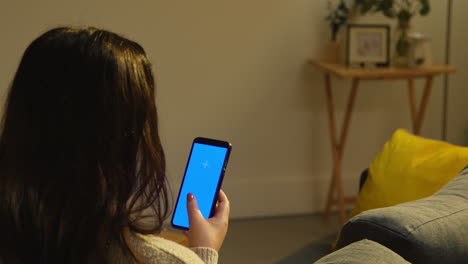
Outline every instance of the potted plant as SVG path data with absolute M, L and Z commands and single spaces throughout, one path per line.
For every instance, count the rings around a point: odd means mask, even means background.
M 380 13 L 389 18 L 393 18 L 397 19 L 397 25 L 395 35 L 394 65 L 398 67 L 408 67 L 409 60 L 410 42 L 408 35 L 410 26 L 411 20 L 415 15 L 427 16 L 430 11 L 430 5 L 429 0 L 354 0 L 357 8 L 361 14 L 374 13 Z
M 338 62 L 339 44 L 337 39 L 338 33 L 341 27 L 346 24 L 350 13 L 350 9 L 348 5 L 345 0 L 341 0 L 335 7 L 330 0 L 328 0 L 328 10 L 329 14 L 326 18 L 330 26 L 331 32 L 331 39 L 328 44 L 327 51 L 327 60 L 334 63 Z

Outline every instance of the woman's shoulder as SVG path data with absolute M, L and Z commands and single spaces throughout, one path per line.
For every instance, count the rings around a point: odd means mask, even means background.
M 136 254 L 141 258 L 141 262 L 146 263 L 198 263 L 216 263 L 218 258 L 216 251 L 209 249 L 204 250 L 208 250 L 208 254 L 213 256 L 210 259 L 201 259 L 206 257 L 198 254 L 199 249 L 192 250 L 177 243 L 155 235 L 132 234 L 129 238 L 129 244 L 134 249 Z
M 187 248 L 174 242 L 155 235 L 145 235 L 134 233 L 129 236 L 128 241 L 131 247 L 140 258 L 143 263 L 203 263 L 199 257 L 194 252 Z

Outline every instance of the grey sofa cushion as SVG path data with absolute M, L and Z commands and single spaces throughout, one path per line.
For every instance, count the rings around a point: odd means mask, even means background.
M 407 260 L 413 263 L 468 263 L 468 169 L 466 169 L 446 185 L 438 192 L 430 197 L 423 199 L 390 207 L 366 211 L 349 220 L 342 229 L 337 247 L 341 248 L 361 239 L 369 239 L 377 242 L 389 248 Z
M 373 241 L 367 240 L 361 240 L 350 245 L 324 257 L 314 264 L 366 264 L 366 263 L 373 264 L 381 263 L 382 264 L 392 264 L 409 263 L 398 255 L 387 248 Z

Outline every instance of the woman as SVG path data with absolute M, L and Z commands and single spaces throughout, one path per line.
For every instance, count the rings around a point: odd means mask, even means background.
M 229 203 L 224 193 L 220 192 L 217 210 L 214 217 L 207 220 L 201 216 L 194 197 L 189 194 L 188 203 L 191 229 L 187 234 L 191 250 L 153 235 L 159 232 L 168 213 L 168 199 L 165 174 L 165 158 L 159 137 L 153 75 L 150 63 L 141 45 L 110 32 L 91 28 L 84 29 L 56 28 L 45 33 L 31 43 L 25 52 L 10 88 L 4 113 L 0 144 L 0 224 L 3 228 L 0 249 L 0 263 L 216 263 L 219 249 L 226 235 L 229 211 Z

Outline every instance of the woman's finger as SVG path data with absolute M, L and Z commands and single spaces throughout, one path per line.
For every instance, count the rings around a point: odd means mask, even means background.
M 218 205 L 216 209 L 216 213 L 215 213 L 214 217 L 228 217 L 230 212 L 230 203 L 226 195 L 221 189 L 218 196 Z
M 204 218 L 202 217 L 199 209 L 197 201 L 194 195 L 190 193 L 190 194 L 187 195 L 187 208 L 189 219 L 189 225 L 192 226 L 192 224 L 197 222 L 200 217 Z

